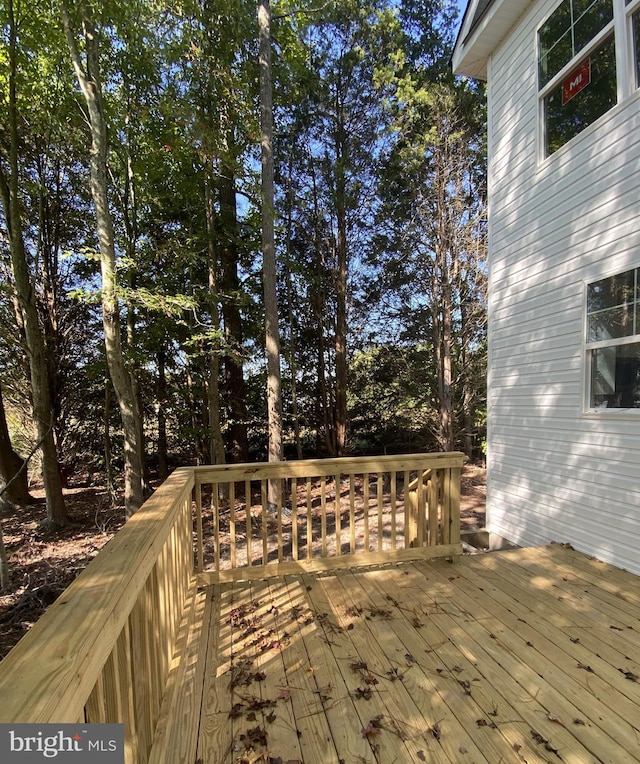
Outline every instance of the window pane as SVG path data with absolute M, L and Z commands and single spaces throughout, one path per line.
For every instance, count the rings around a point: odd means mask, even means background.
M 588 3 L 583 1 L 574 2 L 574 55 L 578 54 L 613 18 L 613 4 L 608 0 L 597 0 Z
M 636 74 L 636 88 L 640 86 L 640 11 L 635 13 L 632 20 L 633 29 L 635 64 Z
M 630 336 L 634 334 L 633 325 L 633 305 L 629 305 L 597 313 L 589 316 L 588 337 L 589 342 L 625 337 Z
M 620 306 L 634 301 L 635 268 L 623 273 L 594 282 L 588 285 L 587 300 L 587 312 L 592 313 L 601 310 Z
M 588 331 L 587 336 L 589 342 L 630 336 L 639 331 L 634 322 L 636 314 L 638 297 L 635 293 L 636 286 L 635 269 L 589 284 L 587 294 Z
M 539 68 L 540 88 L 550 80 L 600 32 L 613 18 L 613 5 L 611 0 L 564 0 L 540 29 L 538 34 L 539 50 Z
M 632 344 L 598 349 L 592 351 L 590 408 L 640 408 L 640 342 Z
M 572 78 L 574 72 L 569 73 L 565 81 L 559 84 L 545 99 L 546 145 L 546 156 L 550 155 L 615 105 L 617 100 L 615 46 L 612 34 L 590 57 L 580 63 L 588 63 L 590 71 L 590 82 L 574 96 L 563 104 L 563 85 Z
M 570 0 L 564 0 L 539 31 L 540 87 L 547 83 L 573 56 L 573 48 L 571 38 L 571 5 Z

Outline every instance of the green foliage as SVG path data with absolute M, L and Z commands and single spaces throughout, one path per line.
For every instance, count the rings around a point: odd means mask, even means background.
M 296 455 L 296 431 L 306 455 L 330 453 L 335 432 L 338 242 L 346 236 L 349 446 L 357 452 L 435 449 L 440 418 L 435 330 L 442 312 L 436 269 L 436 212 L 446 210 L 448 283 L 453 298 L 453 404 L 457 443 L 464 446 L 472 433 L 482 438 L 481 412 L 485 404 L 485 118 L 482 88 L 450 78 L 447 66 L 454 34 L 454 4 L 437 0 L 375 3 L 370 0 L 334 0 L 328 3 L 278 1 L 272 7 L 276 181 L 277 244 L 287 454 Z M 180 459 L 208 459 L 208 405 L 211 359 L 219 360 L 222 434 L 229 435 L 235 423 L 229 365 L 244 365 L 247 433 L 252 458 L 265 454 L 266 426 L 260 239 L 256 5 L 240 0 L 181 0 L 168 4 L 137 0 L 95 3 L 109 144 L 110 203 L 115 225 L 123 341 L 130 370 L 140 382 L 150 458 L 157 458 L 160 403 L 167 419 L 170 450 Z M 41 325 L 55 382 L 56 433 L 62 461 L 91 461 L 104 468 L 104 435 L 108 423 L 116 465 L 122 457 L 116 409 L 105 416 L 106 373 L 99 311 L 99 261 L 89 184 L 89 144 L 86 124 L 55 4 L 35 0 L 19 4 L 19 172 L 28 259 L 38 294 Z M 7 398 L 18 411 L 30 410 L 23 339 L 15 318 L 6 248 L 6 220 L 0 216 L 0 369 Z M 8 172 L 7 98 L 0 98 L 0 172 Z M 0 92 L 6 93 L 9 73 L 6 49 L 0 47 Z M 438 161 L 450 160 L 448 182 L 438 187 Z M 166 392 L 161 392 L 159 355 L 164 359 Z M 345 231 L 337 225 L 342 207 Z M 225 207 L 235 201 L 234 218 Z M 240 331 L 229 326 L 235 315 Z
M 373 347 L 355 354 L 350 367 L 350 385 L 349 406 L 351 443 L 355 451 L 365 453 L 401 453 L 436 449 L 435 433 L 437 416 L 433 400 L 430 394 L 433 378 L 430 366 L 430 353 L 427 347 L 388 344 Z

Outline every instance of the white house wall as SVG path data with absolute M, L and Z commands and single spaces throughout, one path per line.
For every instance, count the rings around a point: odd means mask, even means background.
M 640 265 L 640 92 L 618 106 L 546 160 L 539 163 L 537 145 L 536 29 L 558 3 L 535 3 L 489 60 L 490 230 L 489 328 L 490 332 L 488 494 L 487 529 L 525 546 L 556 540 L 640 574 L 640 412 L 582 413 L 585 384 L 584 320 L 586 283 Z

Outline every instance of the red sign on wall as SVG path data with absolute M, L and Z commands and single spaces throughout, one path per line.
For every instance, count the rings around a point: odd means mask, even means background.
M 587 58 L 565 78 L 562 84 L 562 104 L 564 105 L 588 85 L 591 83 L 591 75 L 590 58 Z

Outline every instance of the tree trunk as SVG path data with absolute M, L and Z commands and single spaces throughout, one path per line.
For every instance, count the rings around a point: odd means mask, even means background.
M 105 475 L 106 487 L 109 494 L 113 494 L 114 486 L 113 482 L 112 463 L 111 441 L 110 428 L 111 404 L 111 383 L 109 379 L 105 379 L 105 397 L 103 427 L 104 453 L 105 465 Z
M 18 119 L 16 97 L 17 59 L 17 31 L 14 17 L 13 0 L 8 0 L 9 30 L 10 41 L 9 50 L 10 73 L 9 78 L 9 177 L 0 176 L 0 188 L 10 240 L 10 250 L 15 290 L 24 328 L 30 371 L 33 411 L 39 444 L 43 454 L 43 479 L 46 498 L 47 523 L 51 525 L 64 525 L 68 519 L 63 494 L 54 435 L 54 413 L 50 393 L 51 387 L 47 365 L 45 344 L 39 325 L 35 291 L 29 271 L 22 229 L 19 194 L 18 161 Z
M 226 460 L 220 417 L 220 390 L 219 385 L 220 363 L 220 339 L 212 341 L 209 353 L 209 372 L 207 389 L 210 448 L 210 460 L 212 464 L 224 464 Z M 213 181 L 208 167 L 205 189 L 206 217 L 208 241 L 209 295 L 212 328 L 212 332 L 219 332 L 220 322 L 218 287 L 218 268 L 215 243 L 215 215 L 213 195 Z
M 316 418 L 318 433 L 322 428 L 324 447 L 330 456 L 336 456 L 336 448 L 334 424 L 333 417 L 329 414 L 333 409 L 330 399 L 325 360 L 324 314 L 326 302 L 326 291 L 324 277 L 325 266 L 322 251 L 322 239 L 320 227 L 320 212 L 315 171 L 315 166 L 312 176 L 314 234 L 313 254 L 316 278 L 316 287 L 313 291 L 311 299 L 313 313 L 315 320 L 315 331 L 318 342 L 317 353 L 317 373 Z M 320 453 L 320 438 L 317 437 L 317 449 Z
M 247 425 L 246 389 L 242 357 L 243 347 L 243 327 L 238 301 L 240 286 L 238 275 L 238 248 L 237 243 L 239 234 L 237 216 L 235 180 L 232 168 L 223 163 L 219 183 L 219 221 L 218 232 L 221 242 L 220 247 L 222 274 L 222 314 L 228 351 L 224 359 L 226 390 L 229 414 L 229 448 L 233 462 L 247 462 L 249 457 Z
M 127 345 L 129 349 L 131 360 L 128 372 L 133 397 L 136 403 L 137 415 L 135 419 L 136 430 L 135 439 L 137 446 L 137 457 L 141 466 L 143 496 L 147 496 L 151 493 L 150 480 L 146 456 L 146 439 L 144 429 L 144 410 L 142 392 L 139 380 L 140 370 L 139 362 L 135 357 L 136 327 L 136 312 L 131 300 L 127 306 L 127 316 L 126 329 Z M 136 288 L 135 274 L 131 269 L 128 274 L 130 291 Z M 130 257 L 135 257 L 135 252 L 131 250 Z
M 91 190 L 94 203 L 100 247 L 102 311 L 107 362 L 121 416 L 124 436 L 125 471 L 125 509 L 127 516 L 131 516 L 143 503 L 143 468 L 139 438 L 140 414 L 137 401 L 125 363 L 122 349 L 119 307 L 116 289 L 117 273 L 113 222 L 108 202 L 107 147 L 107 133 L 104 115 L 99 67 L 98 38 L 86 4 L 81 2 L 82 19 L 86 57 L 86 69 L 83 63 L 72 29 L 67 6 L 62 7 L 63 22 L 75 72 L 87 105 L 92 140 L 91 155 Z
M 140 381 L 140 365 L 135 353 L 136 343 L 136 310 L 130 295 L 127 301 L 127 315 L 126 330 L 127 346 L 131 359 L 129 373 L 132 392 L 137 404 L 136 431 L 135 435 L 142 476 L 142 490 L 144 496 L 151 494 L 150 481 L 146 456 L 146 441 L 144 427 L 144 409 Z M 136 271 L 135 266 L 138 235 L 136 183 L 131 153 L 132 133 L 128 125 L 125 188 L 122 202 L 123 220 L 126 239 L 127 256 L 129 260 L 128 281 L 130 293 L 136 289 Z
M 157 353 L 157 360 L 158 378 L 157 389 L 158 411 L 157 417 L 158 431 L 157 453 L 158 463 L 158 478 L 163 481 L 168 477 L 168 453 L 167 436 L 166 417 L 167 395 L 167 385 L 165 369 L 165 351 L 162 350 Z
M 436 158 L 436 171 L 434 181 L 437 198 L 436 220 L 437 238 L 435 249 L 434 280 L 433 286 L 434 302 L 433 308 L 434 340 L 438 378 L 439 410 L 439 444 L 443 451 L 453 451 L 453 442 L 452 351 L 453 338 L 452 327 L 452 291 L 448 258 L 452 246 L 448 227 L 446 190 L 449 179 L 446 136 L 440 136 L 441 143 Z
M 10 438 L 3 401 L 1 386 L 0 388 L 0 487 L 3 495 L 9 503 L 16 505 L 26 505 L 34 502 L 33 497 L 29 494 L 28 485 L 27 466 L 22 459 L 13 449 Z
M 340 87 L 338 87 L 336 97 L 336 205 L 337 227 L 335 285 L 336 287 L 336 318 L 335 351 L 336 379 L 335 424 L 336 455 L 340 457 L 344 455 L 346 446 L 347 418 L 347 288 L 348 266 L 346 206 L 346 182 L 345 169 L 346 141 L 344 119 L 344 108 L 340 98 Z
M 297 458 L 302 461 L 303 456 L 300 432 L 297 386 L 296 341 L 296 322 L 294 312 L 294 289 L 291 276 L 290 264 L 292 256 L 292 238 L 293 216 L 292 218 L 294 196 L 290 184 L 287 194 L 286 248 L 287 255 L 286 270 L 286 286 L 288 298 L 289 355 L 288 363 L 291 381 L 291 402 Z M 291 181 L 292 168 L 290 160 L 288 177 Z
M 261 152 L 262 182 L 261 186 L 262 226 L 263 278 L 265 304 L 266 349 L 267 357 L 267 399 L 268 421 L 268 461 L 279 461 L 283 459 L 280 347 L 276 285 L 276 270 L 274 224 L 274 185 L 273 140 L 273 123 L 271 69 L 270 8 L 269 0 L 260 0 L 258 8 L 261 123 Z M 273 506 L 278 502 L 276 481 L 269 481 L 269 501 Z
M 0 520 L 0 590 L 6 590 L 9 588 L 10 578 L 10 573 L 6 548 L 4 544 L 2 523 Z M 0 508 L 2 507 L 2 503 L 0 500 Z

